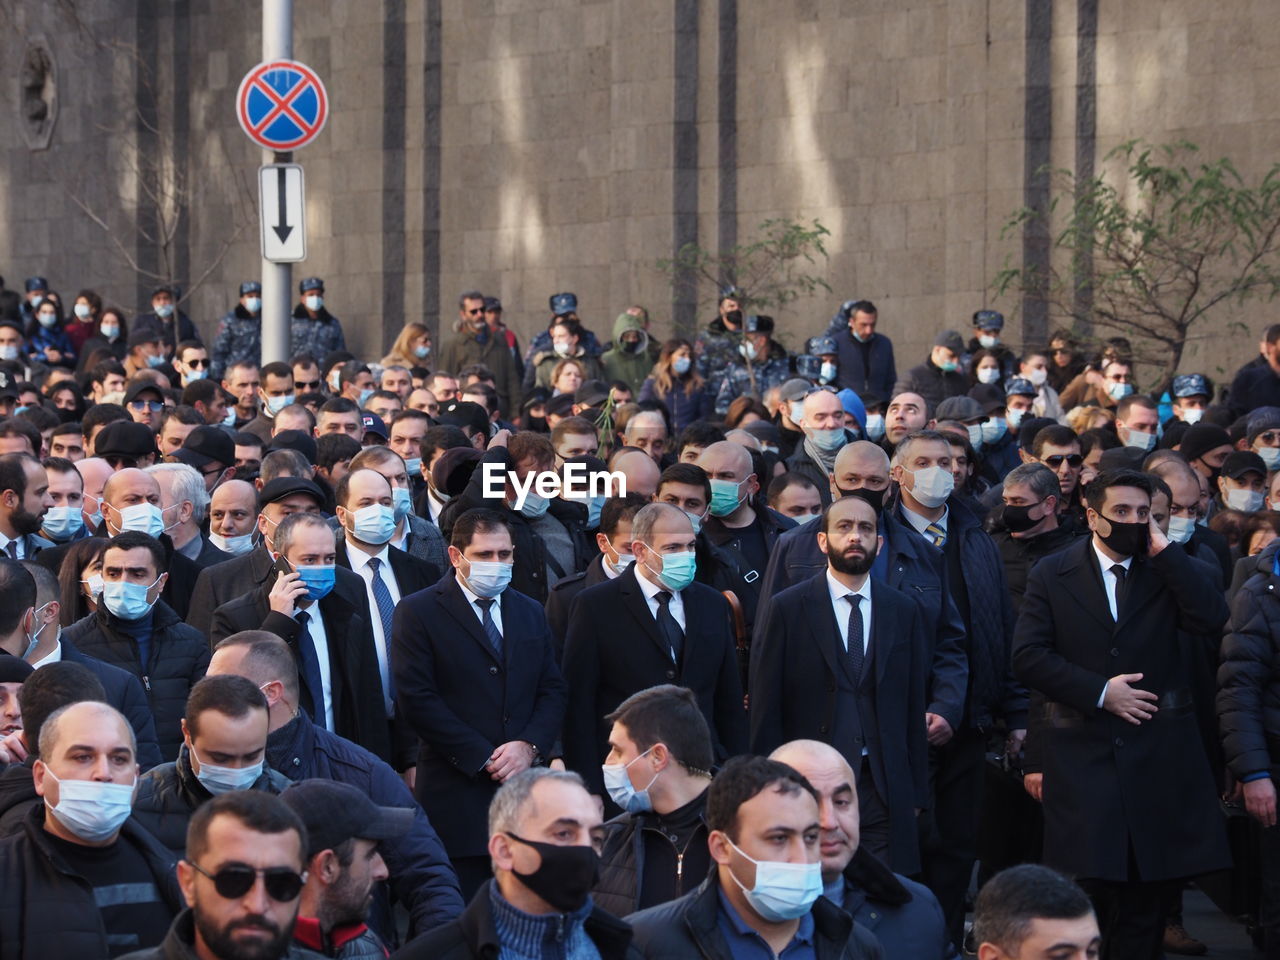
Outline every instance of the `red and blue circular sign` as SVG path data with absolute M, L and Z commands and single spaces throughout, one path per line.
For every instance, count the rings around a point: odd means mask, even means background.
M 242 80 L 237 95 L 237 113 L 240 125 L 249 138 L 265 149 L 283 152 L 293 150 L 309 144 L 323 130 L 328 114 L 328 99 L 323 83 L 315 72 L 298 61 L 278 60 L 257 65 Z

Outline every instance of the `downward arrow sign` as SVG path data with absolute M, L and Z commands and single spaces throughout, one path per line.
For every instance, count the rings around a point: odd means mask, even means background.
M 277 224 L 272 228 L 281 242 L 285 242 L 292 232 L 293 227 L 287 224 L 286 179 L 286 170 L 282 167 L 277 170 Z

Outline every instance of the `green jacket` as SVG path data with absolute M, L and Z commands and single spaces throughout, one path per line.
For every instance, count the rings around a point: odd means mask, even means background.
M 627 383 L 633 394 L 638 395 L 641 386 L 653 367 L 653 360 L 649 353 L 649 337 L 638 317 L 628 313 L 618 315 L 613 328 L 613 347 L 602 356 L 600 360 L 604 379 L 608 382 L 619 380 Z M 629 331 L 639 332 L 640 340 L 634 352 L 625 350 L 622 338 Z

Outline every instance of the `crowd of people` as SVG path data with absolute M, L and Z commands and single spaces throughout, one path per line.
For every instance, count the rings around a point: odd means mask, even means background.
M 1233 869 L 1268 957 L 1280 957 L 1280 861 L 1273 768 L 1280 737 L 1280 324 L 1225 389 L 1192 371 L 1138 393 L 1129 342 L 1078 343 L 1068 330 L 1018 350 L 1003 340 L 1004 317 L 981 309 L 901 373 L 874 303 L 849 300 L 793 355 L 733 287 L 696 337 L 657 341 L 644 307 L 628 307 L 605 335 L 584 323 L 574 293 L 552 295 L 546 325 L 523 350 L 497 298 L 466 291 L 438 352 L 428 325 L 411 321 L 377 363 L 353 356 L 316 276 L 300 282 L 288 360 L 261 361 L 261 286 L 247 281 L 207 347 L 172 288 L 156 288 L 148 312 L 130 319 L 87 289 L 68 304 L 38 276 L 0 295 L 0 957 L 179 958 L 791 958 L 1101 957 L 1134 960 L 1207 951 L 1182 925 L 1186 885 Z

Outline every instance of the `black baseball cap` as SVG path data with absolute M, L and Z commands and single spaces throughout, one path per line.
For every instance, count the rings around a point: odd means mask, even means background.
M 489 425 L 489 417 L 485 408 L 476 403 L 468 401 L 451 401 L 442 408 L 440 414 L 436 419 L 439 424 L 470 428 L 473 433 L 486 433 Z
M 324 497 L 319 488 L 311 481 L 303 478 L 285 477 L 278 477 L 268 482 L 259 492 L 258 499 L 258 506 L 260 510 L 269 504 L 277 502 L 295 494 L 301 493 L 311 496 L 319 507 L 324 503 Z
M 1245 474 L 1251 472 L 1255 473 L 1265 480 L 1268 475 L 1268 470 L 1265 462 L 1260 455 L 1252 451 L 1233 451 L 1224 459 L 1220 474 L 1236 481 Z
M 402 837 L 410 830 L 414 817 L 414 808 L 379 806 L 363 791 L 348 783 L 318 778 L 297 782 L 283 792 L 281 798 L 305 824 L 308 841 L 307 861 L 324 850 L 331 850 L 351 839 L 386 841 Z
M 275 435 L 266 445 L 264 449 L 264 455 L 273 451 L 281 449 L 290 449 L 299 453 L 310 463 L 314 465 L 317 461 L 318 449 L 316 440 L 307 431 L 297 430 L 285 430 Z
M 124 403 L 129 403 L 136 399 L 143 393 L 149 391 L 155 393 L 162 404 L 164 400 L 164 393 L 161 387 L 153 380 L 148 377 L 136 377 L 127 384 L 124 396 Z
M 198 469 L 217 461 L 224 466 L 235 466 L 235 446 L 233 438 L 218 426 L 198 426 L 186 436 L 181 448 L 172 455 Z

